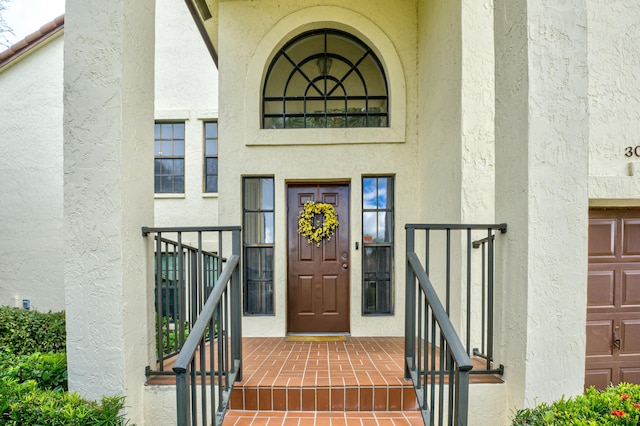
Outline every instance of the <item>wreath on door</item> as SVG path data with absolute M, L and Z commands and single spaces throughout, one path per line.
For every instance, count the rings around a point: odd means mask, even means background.
M 298 228 L 297 233 L 307 238 L 309 244 L 315 242 L 319 248 L 322 239 L 330 240 L 339 224 L 334 206 L 328 203 L 317 203 L 313 201 L 306 201 L 302 209 L 298 214 Z

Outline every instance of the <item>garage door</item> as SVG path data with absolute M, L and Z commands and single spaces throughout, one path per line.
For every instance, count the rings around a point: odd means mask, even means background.
M 585 388 L 593 385 L 600 389 L 623 382 L 640 383 L 640 210 L 607 210 L 591 210 L 589 229 L 589 258 L 587 324 L 587 341 L 585 373 Z

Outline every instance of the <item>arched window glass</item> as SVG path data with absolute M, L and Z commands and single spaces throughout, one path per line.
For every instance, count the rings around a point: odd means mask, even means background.
M 357 127 L 389 127 L 388 100 L 388 88 L 384 70 L 377 56 L 365 43 L 348 33 L 333 29 L 321 29 L 306 32 L 291 40 L 276 54 L 267 71 L 263 88 L 263 128 L 334 128 Z

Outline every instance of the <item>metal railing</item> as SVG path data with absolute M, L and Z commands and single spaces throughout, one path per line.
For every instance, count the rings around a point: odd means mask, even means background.
M 155 233 L 156 252 L 155 277 L 162 276 L 163 268 L 157 262 L 164 260 L 158 253 L 168 254 L 175 259 L 177 282 L 190 276 L 195 278 L 191 286 L 181 285 L 175 301 L 192 307 L 183 309 L 189 314 L 174 322 L 177 338 L 186 337 L 180 346 L 172 371 L 176 378 L 177 422 L 179 426 L 222 424 L 234 383 L 241 380 L 242 338 L 242 313 L 240 271 L 241 236 L 240 227 L 207 227 L 199 228 L 185 227 L 181 228 L 143 228 L 143 235 Z M 171 311 L 171 304 L 157 291 L 156 304 L 161 312 Z M 231 249 L 227 257 L 223 259 L 223 242 L 230 237 Z M 157 331 L 158 336 L 166 336 L 166 327 L 160 323 L 162 316 L 157 313 L 157 319 L 160 324 Z M 197 241 L 195 248 L 182 242 L 193 235 Z M 173 307 L 176 318 L 183 308 Z M 175 235 L 175 241 L 165 238 L 163 234 Z M 207 245 L 215 245 L 216 251 L 205 250 Z M 182 318 L 189 318 L 182 333 Z M 158 337 L 158 345 L 162 346 L 164 337 Z M 214 235 L 215 239 L 206 241 L 206 237 Z M 159 357 L 158 364 L 162 366 L 163 358 Z M 186 294 L 186 289 L 191 289 L 191 294 Z M 195 260 L 188 261 L 192 255 Z
M 502 367 L 492 370 L 493 332 L 493 290 L 494 236 L 497 231 L 506 232 L 506 224 L 494 225 L 438 225 L 406 225 L 407 239 L 405 345 L 405 377 L 412 380 L 426 425 L 444 424 L 464 426 L 468 424 L 469 376 L 473 367 L 470 357 L 472 352 L 484 353 L 487 360 L 487 368 L 473 373 L 502 373 Z M 438 260 L 438 268 L 433 268 L 432 275 L 440 277 L 443 281 L 444 305 L 438 295 L 429 272 L 434 259 Z M 471 255 L 474 243 L 481 247 L 483 239 L 475 240 L 478 232 L 485 232 L 487 245 L 479 262 L 473 262 L 479 257 Z M 424 267 L 416 250 L 416 231 L 423 231 L 420 237 L 424 245 L 418 251 L 424 254 Z M 453 292 L 456 299 L 458 332 L 451 319 Z M 476 315 L 473 308 L 481 305 L 481 320 L 478 326 L 471 321 Z M 473 273 L 480 267 L 480 285 L 474 277 Z M 445 250 L 432 251 L 432 245 L 443 245 Z M 481 349 L 471 349 L 479 338 Z M 464 235 L 459 239 L 452 239 L 453 232 Z M 476 286 L 480 288 L 481 297 L 474 293 Z M 452 251 L 460 254 L 452 259 Z M 461 282 L 460 286 L 453 286 L 452 282 Z M 433 238 L 434 231 L 442 234 Z M 464 335 L 465 345 L 459 335 Z M 460 259 L 466 258 L 466 266 Z M 457 277 L 455 271 L 461 271 Z M 460 264 L 454 265 L 457 260 Z
M 176 356 L 184 344 L 217 279 L 226 259 L 218 255 L 219 249 L 218 243 L 222 238 L 223 230 L 206 228 L 151 228 L 142 228 L 143 236 L 154 233 L 154 295 L 156 330 L 156 353 L 157 363 L 155 368 L 149 367 L 146 372 L 147 376 L 156 375 L 174 375 L 173 371 L 165 369 L 167 359 Z

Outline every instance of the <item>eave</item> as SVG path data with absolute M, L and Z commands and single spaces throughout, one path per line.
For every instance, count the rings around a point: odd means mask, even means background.
M 207 48 L 217 68 L 218 66 L 218 4 L 218 0 L 185 0 L 188 8 L 193 18 Z

